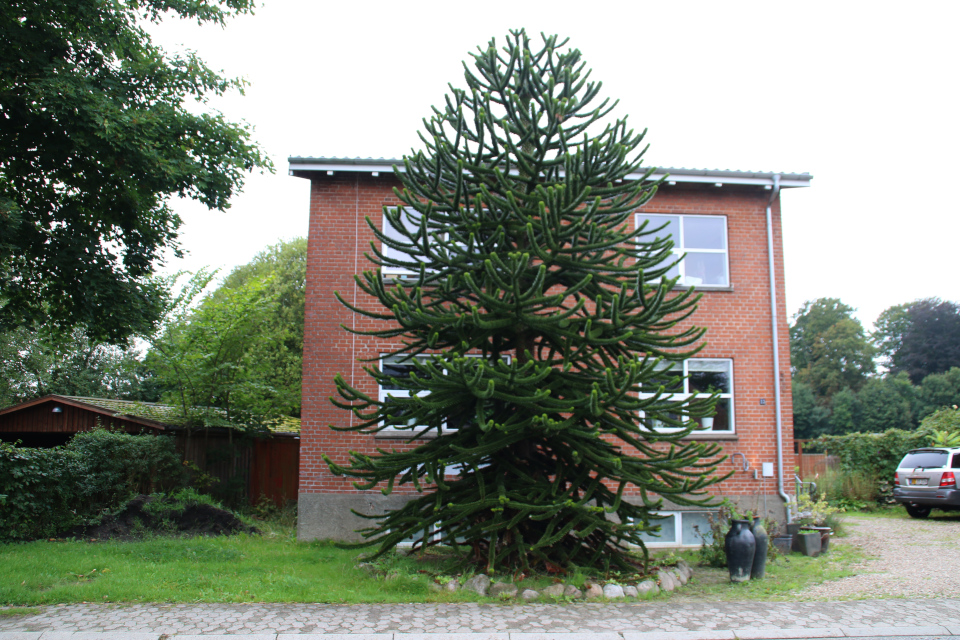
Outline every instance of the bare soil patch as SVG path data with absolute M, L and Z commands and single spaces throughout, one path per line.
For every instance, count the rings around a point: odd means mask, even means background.
M 255 534 L 258 530 L 242 522 L 234 513 L 208 504 L 198 503 L 185 506 L 182 510 L 175 509 L 170 499 L 147 495 L 140 495 L 133 499 L 118 514 L 106 516 L 100 524 L 73 528 L 68 532 L 67 537 L 103 540 L 132 540 L 141 538 L 145 533 L 182 536 L 206 536 L 229 535 L 243 532 Z

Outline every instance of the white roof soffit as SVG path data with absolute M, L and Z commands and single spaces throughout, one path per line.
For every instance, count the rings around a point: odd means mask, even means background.
M 750 185 L 768 187 L 773 185 L 775 175 L 780 175 L 780 188 L 808 187 L 813 176 L 808 173 L 753 172 L 747 171 L 695 169 L 661 167 L 650 177 L 655 180 L 667 176 L 670 183 L 699 183 L 721 185 Z M 331 174 L 339 172 L 356 173 L 392 173 L 395 164 L 401 171 L 405 170 L 401 159 L 369 158 L 365 159 L 333 158 L 289 157 L 289 175 L 306 178 L 311 173 L 324 173 Z M 628 175 L 632 179 L 642 178 L 642 172 Z

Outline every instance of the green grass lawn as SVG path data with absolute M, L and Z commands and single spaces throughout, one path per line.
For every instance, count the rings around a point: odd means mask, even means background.
M 59 603 L 96 602 L 309 602 L 337 603 L 446 602 L 487 600 L 470 593 L 432 590 L 433 576 L 444 573 L 442 557 L 423 560 L 394 554 L 379 563 L 377 576 L 357 566 L 360 553 L 317 542 L 297 542 L 289 529 L 258 535 L 240 535 L 224 537 L 175 538 L 152 537 L 132 542 L 45 541 L 0 545 L 0 605 L 30 606 Z M 767 580 L 741 585 L 730 585 L 724 570 L 695 567 L 695 580 L 672 597 L 716 599 L 781 599 L 808 584 L 849 575 L 849 565 L 859 559 L 854 550 L 839 546 L 821 559 L 792 556 L 768 564 Z M 520 588 L 545 586 L 550 577 L 524 581 Z M 695 566 L 695 551 L 682 554 Z M 585 576 L 577 575 L 571 581 L 581 584 Z

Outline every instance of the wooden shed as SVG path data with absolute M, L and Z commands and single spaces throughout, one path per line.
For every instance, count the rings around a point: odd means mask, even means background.
M 203 472 L 217 478 L 220 492 L 244 495 L 252 505 L 265 497 L 282 506 L 297 499 L 299 468 L 299 420 L 290 417 L 268 434 L 249 437 L 224 427 L 188 428 L 182 414 L 177 407 L 162 404 L 97 398 L 50 395 L 0 409 L 0 440 L 11 442 L 20 441 L 22 446 L 49 447 L 63 445 L 75 434 L 100 426 L 133 434 L 168 435 L 176 438 L 176 445 L 186 461 L 194 462 Z

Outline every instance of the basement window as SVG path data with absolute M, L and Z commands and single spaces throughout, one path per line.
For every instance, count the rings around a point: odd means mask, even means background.
M 659 516 L 666 516 L 661 520 L 652 520 L 650 524 L 658 524 L 661 528 L 659 535 L 647 533 L 641 534 L 641 538 L 648 547 L 700 547 L 703 543 L 710 544 L 713 540 L 708 516 L 716 517 L 716 512 L 704 511 L 664 511 L 655 514 Z

